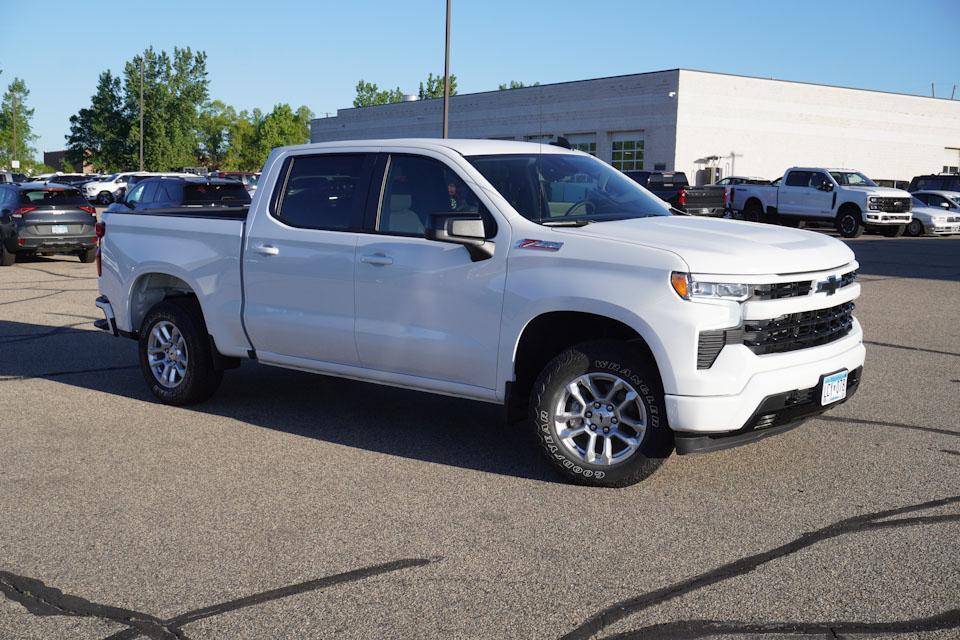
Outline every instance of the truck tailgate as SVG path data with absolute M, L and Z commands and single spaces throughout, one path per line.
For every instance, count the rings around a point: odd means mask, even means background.
M 720 186 L 716 187 L 710 186 L 705 187 L 688 187 L 686 190 L 686 212 L 693 214 L 709 214 L 721 212 L 725 206 L 725 188 Z
M 112 302 L 119 329 L 134 332 L 136 319 L 146 311 L 134 308 L 129 299 L 137 290 L 136 283 L 145 274 L 164 274 L 184 281 L 196 293 L 204 312 L 209 333 L 213 336 L 220 351 L 226 355 L 245 354 L 249 346 L 241 324 L 242 287 L 241 282 L 241 257 L 245 221 L 238 217 L 217 213 L 181 215 L 176 214 L 105 212 L 102 217 L 106 229 L 101 250 L 103 268 L 99 290 Z

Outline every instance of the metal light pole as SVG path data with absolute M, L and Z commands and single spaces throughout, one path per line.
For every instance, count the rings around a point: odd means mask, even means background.
M 143 56 L 141 56 L 140 63 L 140 106 L 139 129 L 139 169 L 142 173 L 144 169 L 144 65 Z
M 448 138 L 449 97 L 449 73 L 450 51 L 451 19 L 451 6 L 452 0 L 447 0 L 446 5 L 446 27 L 445 50 L 444 83 L 443 107 L 442 138 Z
M 13 124 L 12 132 L 13 136 L 13 147 L 11 157 L 11 168 L 19 168 L 17 164 L 17 151 L 18 147 L 17 132 L 17 97 L 16 93 L 13 93 L 12 100 Z

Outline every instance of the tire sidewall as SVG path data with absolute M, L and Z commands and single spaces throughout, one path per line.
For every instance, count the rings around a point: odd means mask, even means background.
M 138 354 L 140 367 L 145 379 L 153 394 L 163 403 L 174 405 L 185 405 L 205 399 L 217 388 L 223 373 L 213 369 L 209 341 L 197 305 L 176 299 L 160 302 L 147 313 L 141 328 L 138 343 Z M 184 377 L 180 384 L 172 388 L 165 387 L 154 376 L 148 363 L 147 352 L 150 334 L 155 325 L 162 321 L 167 321 L 173 323 L 184 338 L 188 359 Z
M 923 235 L 924 231 L 922 222 L 914 218 L 907 226 L 905 230 L 905 234 L 912 237 L 918 237 Z
M 851 238 L 858 237 L 862 232 L 862 226 L 859 213 L 847 210 L 838 215 L 836 226 L 839 233 L 846 238 Z M 843 222 L 848 219 L 852 219 L 852 225 L 846 225 Z M 844 227 L 850 226 L 853 228 L 848 230 Z
M 567 478 L 577 483 L 598 486 L 625 486 L 636 483 L 653 473 L 673 450 L 673 438 L 667 422 L 662 389 L 658 376 L 640 353 L 628 344 L 588 343 L 565 351 L 548 364 L 535 385 L 531 401 L 531 418 L 542 451 L 554 466 Z M 617 376 L 627 381 L 642 399 L 647 416 L 647 427 L 640 445 L 631 457 L 615 465 L 596 465 L 584 462 L 569 452 L 559 438 L 554 421 L 555 409 L 561 394 L 569 382 L 587 373 L 605 373 Z

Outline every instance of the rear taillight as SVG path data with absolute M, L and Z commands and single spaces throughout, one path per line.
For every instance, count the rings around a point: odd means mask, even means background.
M 678 205 L 686 205 L 686 190 L 681 187 L 678 192 Z
M 88 205 L 82 205 L 78 208 L 90 214 L 95 215 L 96 211 L 97 210 L 93 207 Z
M 22 217 L 23 215 L 36 209 L 36 207 L 22 207 L 14 210 L 12 213 L 12 217 Z
M 96 260 L 95 259 L 98 277 L 102 276 L 102 261 L 101 257 L 102 249 L 102 240 L 105 235 L 105 222 L 101 221 L 98 221 L 95 226 L 95 231 L 98 247 L 97 245 Z

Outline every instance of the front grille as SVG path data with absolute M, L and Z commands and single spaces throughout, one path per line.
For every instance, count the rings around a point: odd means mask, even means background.
M 844 274 L 841 276 L 841 280 L 840 287 L 842 288 L 849 285 L 853 283 L 857 280 L 858 276 L 858 272 L 855 270 Z
M 900 198 L 896 197 L 879 197 L 872 198 L 869 204 L 871 209 L 889 213 L 902 213 L 911 211 L 911 199 L 907 197 Z
M 761 285 L 754 287 L 754 298 L 760 300 L 772 300 L 784 298 L 797 297 L 808 295 L 812 287 L 811 281 L 805 281 L 789 282 Z
M 854 305 L 851 301 L 831 308 L 788 314 L 773 319 L 763 320 L 753 320 L 745 322 L 743 332 L 743 343 L 757 355 L 787 352 L 826 344 L 837 340 L 845 336 L 851 331 L 853 323 L 852 314 Z

